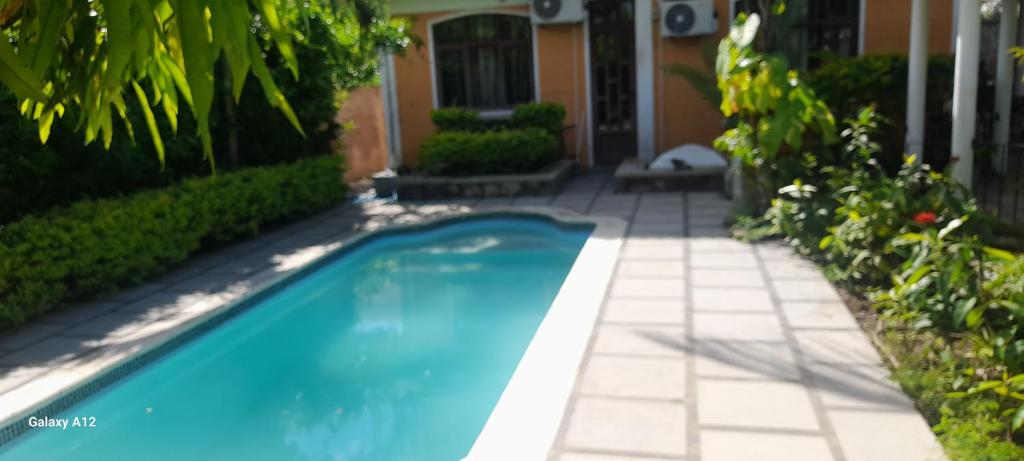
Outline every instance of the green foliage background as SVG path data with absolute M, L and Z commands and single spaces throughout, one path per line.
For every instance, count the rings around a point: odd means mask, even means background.
M 820 67 L 805 74 L 804 79 L 836 114 L 838 119 L 854 118 L 863 107 L 874 106 L 884 128 L 875 135 L 881 147 L 880 163 L 892 174 L 901 167 L 905 140 L 905 125 L 907 89 L 908 61 L 906 56 L 884 55 L 867 55 L 853 58 L 840 58 L 833 56 L 824 56 Z M 928 88 L 926 106 L 926 139 L 945 139 L 951 128 L 951 116 L 950 112 L 953 83 L 953 60 L 951 56 L 932 56 L 928 65 Z M 941 172 L 946 166 L 948 154 L 941 145 L 932 151 L 928 149 L 924 152 L 912 152 Z
M 289 101 L 306 136 L 296 130 L 284 115 L 269 104 L 257 78 L 248 76 L 236 107 L 232 98 L 229 73 L 218 71 L 210 120 L 216 167 L 223 172 L 250 166 L 272 165 L 307 157 L 334 153 L 343 128 L 334 119 L 348 89 L 376 82 L 379 52 L 382 48 L 400 52 L 413 41 L 404 22 L 382 20 L 384 12 L 367 6 L 360 10 L 332 11 L 328 3 L 313 3 L 281 11 L 281 20 L 288 26 L 301 74 L 297 81 L 272 43 L 270 30 L 265 27 L 256 29 L 269 71 Z M 0 224 L 79 200 L 123 195 L 140 190 L 168 186 L 185 178 L 206 176 L 212 173 L 209 162 L 203 158 L 201 144 L 195 135 L 197 122 L 189 111 L 181 114 L 176 136 L 165 118 L 155 118 L 166 150 L 164 166 L 154 151 L 148 130 L 136 129 L 134 144 L 127 136 L 122 125 L 112 126 L 117 133 L 108 149 L 98 143 L 84 144 L 76 131 L 77 109 L 69 107 L 64 117 L 55 119 L 50 138 L 44 146 L 39 143 L 37 123 L 20 115 L 15 96 L 0 89 Z M 132 103 L 126 109 L 128 119 L 136 128 L 145 124 L 145 114 Z M 237 160 L 230 158 L 230 138 L 237 139 Z M 225 103 L 230 103 L 234 119 L 227 118 Z
M 211 177 L 190 179 L 169 187 L 135 193 L 122 198 L 85 200 L 7 225 L 0 234 L 0 328 L 19 324 L 68 302 L 87 298 L 136 283 L 165 271 L 202 247 L 219 244 L 243 236 L 252 235 L 268 225 L 307 215 L 340 201 L 344 196 L 341 161 L 338 157 L 324 156 L 279 166 L 257 167 Z

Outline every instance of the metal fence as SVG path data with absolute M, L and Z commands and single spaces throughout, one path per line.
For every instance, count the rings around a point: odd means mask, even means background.
M 1015 143 L 1005 147 L 1001 147 L 992 149 L 993 159 L 991 165 L 985 164 L 978 166 L 973 189 L 980 207 L 990 212 L 1003 221 L 1015 226 L 1024 226 L 1024 143 Z

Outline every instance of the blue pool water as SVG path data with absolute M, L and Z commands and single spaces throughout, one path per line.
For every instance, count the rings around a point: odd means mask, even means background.
M 439 228 L 380 238 L 314 270 L 236 316 L 59 415 L 45 416 L 95 418 L 95 427 L 35 429 L 0 450 L 0 460 L 458 460 L 467 453 L 485 423 L 585 241 L 590 230 L 566 229 L 535 219 L 493 218 L 459 222 Z

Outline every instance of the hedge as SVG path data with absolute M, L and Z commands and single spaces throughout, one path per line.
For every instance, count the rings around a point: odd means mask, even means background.
M 530 128 L 541 128 L 557 137 L 561 134 L 563 127 L 563 121 L 566 115 L 566 110 L 561 104 L 548 102 L 540 102 L 538 103 L 524 104 L 516 107 L 513 112 L 510 120 L 512 127 L 521 129 Z
M 540 128 L 556 136 L 561 134 L 566 111 L 561 104 L 549 102 L 540 102 L 517 105 L 509 118 L 487 119 L 481 118 L 478 111 L 470 108 L 452 107 L 433 110 L 429 115 L 438 132 L 469 131 L 476 132 L 500 130 L 510 128 L 518 129 L 535 128 Z
M 426 174 L 459 176 L 466 175 L 501 174 L 514 174 L 534 172 L 555 158 L 558 146 L 556 139 L 549 132 L 536 128 L 481 132 L 442 132 L 427 139 L 421 147 L 421 155 L 419 161 L 420 171 Z
M 477 111 L 469 108 L 453 107 L 431 110 L 430 117 L 438 132 L 467 131 L 484 131 L 491 127 L 481 119 Z
M 329 156 L 307 159 L 280 166 L 252 168 L 208 178 L 187 180 L 170 187 L 139 192 L 120 198 L 83 201 L 36 216 L 29 216 L 0 228 L 0 327 L 20 324 L 70 301 L 84 299 L 121 287 L 132 285 L 165 271 L 202 247 L 257 233 L 262 226 L 308 215 L 341 200 L 345 196 L 340 157 Z
M 834 113 L 837 120 L 855 118 L 863 107 L 875 104 L 877 113 L 883 117 L 883 130 L 875 140 L 881 144 L 883 154 L 879 159 L 890 173 L 895 173 L 901 167 L 905 138 L 905 122 L 908 61 L 906 56 L 888 55 L 868 55 L 852 58 L 830 57 L 818 68 L 804 76 L 805 80 L 826 103 Z M 953 83 L 953 61 L 951 56 L 932 56 L 928 63 L 928 77 L 926 139 L 940 139 L 950 131 L 951 117 L 946 108 L 951 103 Z M 945 167 L 947 151 L 940 147 L 933 151 L 913 153 L 926 155 L 925 161 L 940 171 Z

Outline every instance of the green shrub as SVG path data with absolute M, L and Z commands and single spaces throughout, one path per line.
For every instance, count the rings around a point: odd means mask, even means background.
M 970 217 L 966 228 L 962 230 L 973 236 L 985 236 L 984 223 L 970 194 L 963 186 L 950 178 L 934 172 L 925 164 L 916 163 L 909 157 L 895 179 L 880 174 L 861 181 L 850 182 L 851 175 L 836 181 L 845 181 L 845 187 L 837 187 L 834 196 L 839 203 L 834 222 L 820 244 L 828 261 L 838 269 L 835 273 L 842 279 L 853 279 L 864 285 L 877 286 L 891 280 L 891 275 L 908 256 L 893 246 L 893 240 L 905 233 L 922 231 Z
M 512 174 L 533 172 L 555 159 L 557 148 L 557 141 L 552 135 L 538 128 L 483 132 L 442 132 L 427 139 L 422 145 L 419 163 L 420 169 L 424 174 L 441 175 L 455 175 Z
M 884 155 L 880 159 L 888 171 L 895 172 L 900 166 L 904 151 L 908 61 L 906 56 L 888 55 L 866 55 L 852 58 L 828 57 L 821 66 L 805 75 L 805 80 L 836 114 L 840 118 L 854 117 L 862 107 L 874 105 L 881 116 L 888 121 L 878 139 Z M 953 79 L 953 59 L 949 56 L 934 56 L 928 62 L 928 88 L 926 106 L 926 139 L 941 138 L 948 134 L 951 120 L 945 107 L 951 102 Z M 926 152 L 911 152 L 921 156 Z M 938 165 L 940 172 L 943 165 Z
M 430 116 L 432 121 L 439 132 L 466 131 L 474 132 L 484 130 L 486 125 L 480 118 L 478 112 L 472 109 L 457 107 L 450 107 L 431 111 Z
M 511 117 L 511 123 L 512 127 L 521 129 L 528 128 L 540 128 L 556 136 L 560 136 L 563 129 L 563 121 L 566 115 L 565 107 L 560 104 L 548 102 L 540 102 L 520 105 L 515 108 Z
M 542 129 L 556 136 L 561 134 L 566 113 L 562 104 L 547 102 L 523 104 L 516 106 L 508 119 L 499 118 L 495 119 L 482 118 L 476 109 L 457 107 L 442 108 L 431 111 L 430 116 L 438 132 L 466 131 L 475 132 L 490 131 L 511 128 L 519 129 L 532 128 Z
M 754 37 L 750 32 L 756 32 L 759 21 L 757 15 L 747 18 L 739 18 L 733 28 L 734 33 L 728 34 L 721 41 L 716 68 L 718 87 L 724 97 L 720 108 L 725 118 L 736 117 L 736 127 L 726 130 L 715 142 L 716 148 L 733 156 L 743 168 L 744 196 L 738 198 L 745 207 L 763 210 L 780 189 L 804 177 L 817 160 L 806 148 L 831 145 L 837 140 L 835 119 L 824 101 L 818 98 L 810 86 L 802 82 L 796 72 L 791 69 L 785 57 L 761 53 L 754 46 Z
M 949 459 L 956 460 L 999 461 L 1024 459 L 1024 449 L 1007 438 L 1007 424 L 997 417 L 999 404 L 981 393 L 975 393 L 968 397 L 951 399 L 948 392 L 961 382 L 966 382 L 970 378 L 961 371 L 970 368 L 983 369 L 992 364 L 990 360 L 978 361 L 976 357 L 972 358 L 950 353 L 951 348 L 949 343 L 926 332 L 890 331 L 885 336 L 887 346 L 898 358 L 898 364 L 892 376 L 916 402 L 918 408 L 928 421 L 932 423 Z
M 1012 441 L 1005 440 L 1004 435 L 1005 426 L 992 418 L 992 412 L 984 409 L 978 409 L 969 417 L 962 417 L 954 414 L 944 415 L 941 425 L 937 429 L 941 432 L 939 437 L 950 459 L 957 460 L 988 461 L 1003 461 L 1024 459 L 1024 449 Z
M 781 235 L 786 237 L 793 247 L 803 254 L 810 255 L 817 248 L 818 243 L 827 232 L 834 219 L 835 202 L 826 195 L 819 194 L 817 187 L 797 181 L 793 185 L 780 189 L 780 196 L 772 201 L 772 207 L 766 212 L 765 217 L 771 224 L 771 232 L 761 234 L 772 235 Z
M 140 192 L 121 198 L 83 201 L 36 216 L 30 216 L 0 228 L 0 327 L 19 324 L 69 301 L 87 298 L 120 287 L 131 285 L 164 271 L 201 247 L 256 233 L 263 225 L 304 216 L 338 202 L 344 195 L 340 158 L 320 157 L 274 167 L 258 167 L 201 179 L 191 179 L 170 187 Z

